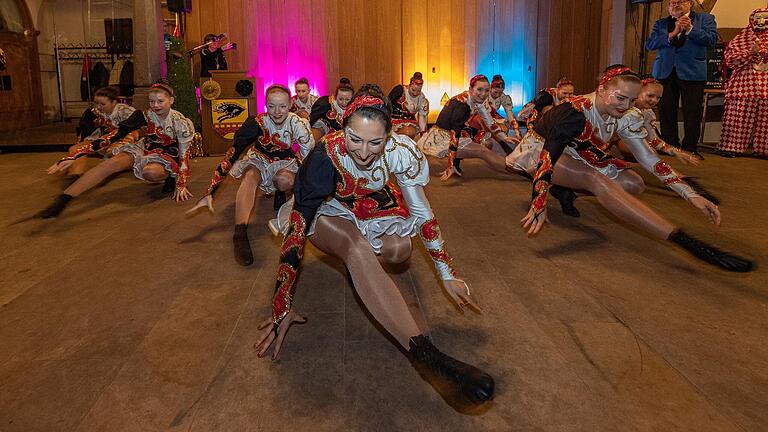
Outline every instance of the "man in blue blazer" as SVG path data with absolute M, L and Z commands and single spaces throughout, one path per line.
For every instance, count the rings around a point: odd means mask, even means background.
M 683 149 L 701 157 L 697 150 L 697 146 L 701 132 L 701 119 L 703 107 L 703 98 L 707 75 L 706 52 L 708 47 L 714 45 L 718 40 L 717 26 L 713 15 L 703 12 L 695 12 L 691 10 L 693 0 L 670 0 L 668 7 L 670 16 L 657 20 L 650 36 L 645 45 L 648 50 L 657 52 L 652 75 L 664 85 L 664 92 L 659 105 L 659 115 L 662 137 L 668 144 L 679 147 L 680 143 L 677 124 L 677 113 L 678 103 L 682 95 L 683 118 L 685 134 L 682 144 Z

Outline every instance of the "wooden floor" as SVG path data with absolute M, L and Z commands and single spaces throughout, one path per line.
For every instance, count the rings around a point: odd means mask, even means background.
M 270 199 L 259 199 L 249 233 L 257 262 L 248 269 L 234 263 L 231 241 L 236 183 L 230 181 L 217 200 L 217 213 L 185 218 L 183 206 L 160 196 L 158 186 L 142 184 L 127 173 L 76 200 L 57 220 L 25 220 L 59 193 L 66 182 L 42 173 L 60 154 L 0 154 L 2 266 L 0 276 L 0 431 L 588 431 L 768 431 L 768 278 L 764 269 L 768 244 L 767 161 L 708 156 L 702 168 L 684 168 L 721 197 L 724 223 L 716 230 L 697 211 L 648 176 L 644 200 L 695 235 L 756 260 L 759 269 L 749 275 L 728 274 L 694 260 L 666 242 L 654 240 L 609 216 L 591 196 L 577 199 L 582 218 L 566 218 L 552 205 L 551 223 L 538 238 L 528 238 L 518 225 L 531 195 L 528 182 L 493 173 L 480 163 L 465 162 L 463 179 L 441 184 L 434 173 L 427 191 L 460 274 L 468 281 L 485 313 L 459 315 L 439 288 L 424 249 L 417 243 L 408 267 L 393 275 L 414 312 L 444 351 L 489 371 L 497 380 L 497 395 L 491 405 L 478 412 L 459 412 L 424 380 L 396 347 L 364 315 L 339 263 L 309 248 L 298 287 L 296 308 L 309 316 L 308 324 L 291 329 L 280 362 L 257 358 L 252 350 L 258 324 L 268 316 L 279 248 L 263 223 L 273 215 Z M 194 159 L 190 189 L 199 197 L 205 190 L 216 158 Z

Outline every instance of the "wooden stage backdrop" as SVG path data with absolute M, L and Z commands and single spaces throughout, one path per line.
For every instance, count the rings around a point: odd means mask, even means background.
M 432 105 L 431 122 L 439 109 L 442 94 L 454 95 L 466 89 L 468 78 L 478 73 L 504 75 L 516 106 L 530 99 L 537 89 L 550 85 L 563 75 L 572 79 L 580 91 L 586 92 L 594 87 L 607 43 L 606 26 L 601 24 L 601 16 L 607 0 L 220 0 L 215 2 L 195 1 L 193 12 L 187 15 L 186 41 L 190 48 L 200 43 L 206 33 L 228 33 L 230 41 L 238 43 L 238 49 L 227 53 L 230 70 L 245 70 L 256 79 L 258 92 L 271 83 L 292 84 L 299 76 L 307 76 L 321 95 L 332 91 L 341 76 L 349 77 L 356 86 L 366 82 L 379 83 L 387 91 L 397 83 L 406 82 L 414 71 L 421 71 L 425 79 L 425 91 Z M 263 103 L 258 93 L 260 109 Z

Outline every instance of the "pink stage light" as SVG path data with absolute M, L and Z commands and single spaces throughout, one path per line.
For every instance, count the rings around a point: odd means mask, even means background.
M 303 3 L 298 0 L 283 0 L 281 10 L 297 11 L 291 16 L 282 14 L 272 15 L 269 21 L 254 23 L 249 36 L 252 42 L 249 46 L 256 49 L 248 53 L 248 73 L 256 82 L 255 89 L 257 101 L 257 108 L 260 113 L 265 111 L 263 96 L 265 89 L 274 84 L 280 84 L 288 87 L 293 95 L 295 81 L 302 77 L 308 78 L 312 93 L 321 96 L 326 94 L 326 89 L 325 40 L 324 32 L 308 32 L 306 28 L 300 28 L 300 24 L 316 26 L 325 26 L 326 18 L 323 13 L 302 7 Z M 260 3 L 259 5 L 268 7 L 268 5 Z M 259 9 L 263 12 L 269 11 Z

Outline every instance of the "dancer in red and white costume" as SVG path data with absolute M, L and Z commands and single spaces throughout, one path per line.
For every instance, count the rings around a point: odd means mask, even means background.
M 735 157 L 745 152 L 752 141 L 753 145 L 753 154 L 764 158 L 768 157 L 768 7 L 752 11 L 749 25 L 740 32 L 727 46 L 724 57 L 725 64 L 734 71 L 727 83 L 725 97 L 725 108 L 722 133 L 717 147 L 722 156 Z
M 298 170 L 300 160 L 304 159 L 314 146 L 314 140 L 306 121 L 301 119 L 297 114 L 290 112 L 291 103 L 289 90 L 281 85 L 273 85 L 266 90 L 265 95 L 267 112 L 248 118 L 241 128 L 235 133 L 233 145 L 214 171 L 206 194 L 188 213 L 193 212 L 200 208 L 207 207 L 212 213 L 214 195 L 228 175 L 242 180 L 238 189 L 235 208 L 235 228 L 233 238 L 235 260 L 244 267 L 253 263 L 253 255 L 247 233 L 258 190 L 268 194 L 274 193 L 276 211 L 286 200 L 286 195 L 293 187 L 295 174 Z M 293 144 L 298 144 L 298 154 L 294 151 Z
M 88 108 L 82 115 L 77 128 L 78 142 L 69 148 L 69 153 L 74 153 L 83 146 L 87 146 L 88 142 L 115 131 L 122 121 L 127 120 L 136 111 L 133 107 L 118 102 L 118 89 L 114 87 L 106 87 L 96 90 L 94 97 L 94 106 Z M 80 177 L 86 170 L 86 158 L 78 158 L 67 170 L 67 175 L 73 177 Z M 106 148 L 101 150 L 97 155 L 108 158 L 114 155 Z
M 505 87 L 505 82 L 501 75 L 494 75 L 491 82 L 491 89 L 488 101 L 493 111 L 498 113 L 499 109 L 503 109 L 506 116 L 503 122 L 507 129 L 507 134 L 519 140 L 522 138 L 517 120 L 513 111 L 514 106 L 510 95 L 504 93 Z
M 135 176 L 142 180 L 154 183 L 165 182 L 162 191 L 169 194 L 173 191 L 173 198 L 177 201 L 185 201 L 192 196 L 185 185 L 190 174 L 189 153 L 194 134 L 194 126 L 191 121 L 172 108 L 175 93 L 173 88 L 163 82 L 158 82 L 149 87 L 149 109 L 141 111 L 136 110 L 113 131 L 99 138 L 89 141 L 49 168 L 48 173 L 53 174 L 66 169 L 78 158 L 98 153 L 104 149 L 110 149 L 114 156 L 89 170 L 57 197 L 52 204 L 35 216 L 43 218 L 57 217 L 73 199 L 101 183 L 114 174 L 132 169 Z
M 393 132 L 406 135 L 415 140 L 416 140 L 426 131 L 429 108 L 429 103 L 422 90 L 424 82 L 421 72 L 415 72 L 411 78 L 408 85 L 397 85 L 390 92 L 388 96 L 393 107 L 392 118 L 392 122 Z
M 525 105 L 518 115 L 518 120 L 526 122 L 530 130 L 539 117 L 545 112 L 552 107 L 575 95 L 575 85 L 568 79 L 564 77 L 557 82 L 556 87 L 541 89 L 533 100 Z
M 530 209 L 521 222 L 531 235 L 538 233 L 546 221 L 548 191 L 553 184 L 593 193 L 604 208 L 619 218 L 634 225 L 652 236 L 675 243 L 700 259 L 729 271 L 746 272 L 752 269 L 751 262 L 724 252 L 692 237 L 646 205 L 635 196 L 641 193 L 645 186 L 641 177 L 630 169 L 630 164 L 612 156 L 609 152 L 614 135 L 623 139 L 641 165 L 707 216 L 713 224 L 719 225 L 721 218 L 718 207 L 697 193 L 647 145 L 642 113 L 632 107 L 642 87 L 640 77 L 622 65 L 615 65 L 606 70 L 596 91 L 592 94 L 571 98 L 552 108 L 538 120 L 534 129 L 530 130 L 515 152 L 508 156 L 508 164 L 533 174 L 533 195 Z
M 313 105 L 317 101 L 318 97 L 310 92 L 309 80 L 303 77 L 296 81 L 294 86 L 295 94 L 291 99 L 292 104 L 291 108 L 291 112 L 295 113 L 304 119 L 309 120 Z
M 398 288 L 382 266 L 377 256 L 390 263 L 402 263 L 411 256 L 411 237 L 419 236 L 430 255 L 447 294 L 460 307 L 476 307 L 466 283 L 459 278 L 448 254 L 439 227 L 423 189 L 429 181 L 428 165 L 425 157 L 407 135 L 391 134 L 391 111 L 379 87 L 366 83 L 343 114 L 343 129 L 324 136 L 302 165 L 296 177 L 294 203 L 284 232 L 271 315 L 260 327 L 263 331 L 255 347 L 261 357 L 275 344 L 273 360 L 279 355 L 290 324 L 307 321 L 292 308 L 296 283 L 308 239 L 324 253 L 341 260 L 347 269 L 356 291 L 370 313 L 407 352 L 412 361 L 443 377 L 472 404 L 480 404 L 494 397 L 494 379 L 476 367 L 454 359 L 439 351 L 416 323 Z

